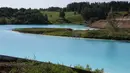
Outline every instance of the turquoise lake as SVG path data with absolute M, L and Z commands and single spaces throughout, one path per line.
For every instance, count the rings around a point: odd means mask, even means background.
M 82 30 L 87 29 L 91 30 L 92 28 L 87 27 L 80 25 L 1 25 L 0 28 L 0 54 L 3 55 L 13 56 L 17 57 L 26 58 L 36 59 L 37 60 L 46 62 L 50 61 L 50 62 L 63 64 L 69 66 L 71 65 L 72 66 L 80 64 L 80 65 L 85 66 L 88 64 L 94 69 L 97 68 L 104 68 L 105 72 L 108 73 L 130 73 L 130 43 L 128 42 L 119 41 L 109 40 L 90 39 L 74 38 L 63 37 L 53 36 L 40 35 L 30 34 L 19 33 L 17 32 L 11 31 L 11 29 L 16 28 L 25 28 L 29 27 L 46 28 L 71 28 L 77 30 Z

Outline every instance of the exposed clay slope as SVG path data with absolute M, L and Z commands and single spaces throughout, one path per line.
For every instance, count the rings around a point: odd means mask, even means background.
M 130 28 L 130 19 L 117 19 L 119 28 Z M 100 20 L 98 21 L 97 21 L 91 24 L 90 27 L 97 28 L 105 28 L 107 24 L 107 21 L 105 20 Z

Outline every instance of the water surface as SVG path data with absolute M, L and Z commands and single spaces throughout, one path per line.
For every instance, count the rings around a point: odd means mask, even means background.
M 79 64 L 85 66 L 88 64 L 93 68 L 104 68 L 106 72 L 111 73 L 130 73 L 130 43 L 126 42 L 115 41 L 111 40 L 112 41 L 107 40 L 103 40 L 87 39 L 71 38 L 63 37 L 47 36 L 31 34 L 25 34 L 11 31 L 12 28 L 39 27 L 41 27 L 46 28 L 44 27 L 53 28 L 59 27 L 62 28 L 67 28 L 69 27 L 76 30 L 77 29 L 83 29 L 81 30 L 88 29 L 92 29 L 90 28 L 79 25 L 43 25 L 45 26 L 39 25 L 29 25 L 31 26 L 23 25 L 22 26 L 16 25 L 2 25 L 4 26 L 0 26 L 0 54 L 5 55 L 13 56 L 17 57 L 26 58 L 24 57 L 34 58 L 34 54 L 36 56 L 36 60 L 48 62 L 49 61 L 55 63 L 59 63 L 64 64 L 69 66 L 72 65 L 72 66 L 75 65 Z

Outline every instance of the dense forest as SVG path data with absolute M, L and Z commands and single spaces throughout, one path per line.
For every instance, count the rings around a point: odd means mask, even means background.
M 73 12 L 75 13 L 76 12 L 82 15 L 82 16 L 85 20 L 94 19 L 98 19 L 96 20 L 101 19 L 105 19 L 107 17 L 109 10 L 110 12 L 111 7 L 115 13 L 121 12 L 125 12 L 125 14 L 129 13 L 130 11 L 130 3 L 126 1 L 113 1 L 109 2 L 101 2 L 103 3 L 97 2 L 93 3 L 85 2 L 76 2 L 68 4 L 67 7 L 63 8 L 54 7 L 50 7 L 50 8 L 44 10 L 53 11 L 60 11 L 61 9 L 65 11 L 66 12 L 74 11 Z
M 41 10 L 33 9 L 23 9 L 25 8 L 18 9 L 14 9 L 5 7 L 1 7 L 3 8 L 0 8 L 0 24 L 48 24 L 49 22 L 46 15 L 44 15 L 39 11 Z
M 86 2 L 76 3 L 72 3 L 67 5 L 67 9 L 65 10 L 74 11 L 75 11 L 81 14 L 85 20 L 92 19 L 92 18 L 99 19 L 105 19 L 107 15 L 111 8 L 113 8 L 113 11 L 116 12 L 121 12 L 122 11 L 129 12 L 130 7 L 130 3 L 129 2 L 117 1 L 119 2 L 113 1 L 112 2 L 104 3 L 106 2 L 102 3 L 92 3 Z
M 110 2 L 101 2 L 103 3 L 97 2 L 93 3 L 85 2 L 76 2 L 68 4 L 67 6 L 63 8 L 57 7 L 51 7 L 44 9 L 43 8 L 37 9 L 26 9 L 24 8 L 16 9 L 4 7 L 0 8 L 0 24 L 48 24 L 50 23 L 48 19 L 48 15 L 43 13 L 42 12 L 42 11 L 46 11 L 59 12 L 59 16 L 60 18 L 60 14 L 62 10 L 62 13 L 67 12 L 74 12 L 75 16 L 76 14 L 80 14 L 84 19 L 84 20 L 88 21 L 89 20 L 95 20 L 106 19 L 107 15 L 111 8 L 112 8 L 114 12 L 118 14 L 120 12 L 124 12 L 125 14 L 123 15 L 126 15 L 130 13 L 130 3 L 126 1 L 112 1 Z

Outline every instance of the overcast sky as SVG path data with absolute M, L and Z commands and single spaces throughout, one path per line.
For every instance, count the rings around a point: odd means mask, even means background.
M 81 2 L 85 1 L 94 2 L 99 2 L 97 1 L 101 2 L 108 1 L 112 1 L 110 0 L 0 0 L 0 7 L 6 7 L 21 8 L 47 8 L 52 6 L 65 7 L 68 3 L 75 2 Z M 124 1 L 130 1 L 128 0 L 121 0 Z M 119 0 L 115 0 L 117 1 Z

